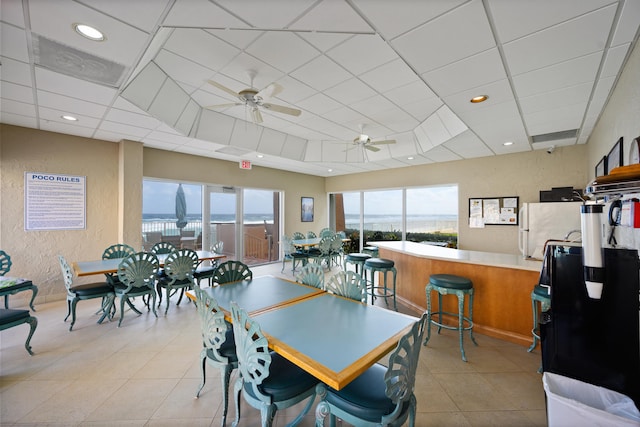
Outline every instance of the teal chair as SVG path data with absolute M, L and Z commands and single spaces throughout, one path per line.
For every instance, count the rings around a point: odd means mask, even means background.
M 319 264 L 315 263 L 309 263 L 303 266 L 299 272 L 296 276 L 296 281 L 300 283 L 320 289 L 324 290 L 324 270 Z
M 9 309 L 9 296 L 20 292 L 30 290 L 32 293 L 31 299 L 29 303 L 31 310 L 35 311 L 34 304 L 35 299 L 38 292 L 38 287 L 33 284 L 31 280 L 19 278 L 12 278 L 4 277 L 4 281 L 0 280 L 0 285 L 3 285 L 0 289 L 0 295 L 4 296 L 4 305 L 5 309 Z M 0 278 L 7 275 L 10 270 L 12 264 L 11 257 L 4 251 L 0 249 Z
M 284 235 L 282 237 L 283 253 L 284 251 L 283 262 L 281 272 L 285 271 L 284 270 L 286 261 L 291 259 L 292 265 L 292 273 L 296 271 L 296 266 L 301 263 L 304 267 L 307 263 L 308 259 L 308 254 L 297 250 L 288 236 Z
M 299 232 L 294 232 L 292 235 L 292 240 L 302 240 L 306 239 L 306 237 L 303 233 Z
M 164 254 L 169 254 L 176 251 L 177 250 L 176 246 L 169 242 L 157 242 L 151 247 L 150 252 L 151 252 L 157 255 Z
M 218 264 L 216 260 L 212 260 L 208 261 L 201 261 L 198 265 L 194 273 L 194 278 L 199 287 L 201 280 L 207 280 L 210 287 L 212 284 L 212 279 Z M 219 241 L 210 246 L 210 252 L 218 254 L 222 254 L 224 241 Z
M 117 273 L 119 281 L 114 287 L 115 295 L 120 298 L 120 318 L 117 326 L 120 327 L 124 317 L 124 303 L 126 301 L 133 311 L 139 315 L 143 314 L 132 304 L 131 299 L 140 296 L 144 302 L 144 297 L 148 297 L 145 304 L 148 310 L 152 310 L 157 318 L 157 313 L 155 308 L 156 298 L 155 282 L 159 266 L 159 261 L 155 254 L 148 252 L 138 252 L 122 260 L 118 267 Z
M 324 237 L 319 241 L 318 245 L 317 250 L 309 250 L 309 257 L 322 266 L 323 261 L 330 270 L 331 266 L 331 237 Z
M 0 309 L 0 331 L 8 329 L 26 323 L 30 325 L 30 331 L 25 342 L 25 348 L 30 355 L 34 355 L 31 347 L 30 342 L 37 327 L 38 322 L 36 317 L 30 315 L 29 310 L 17 309 Z
M 268 349 L 268 342 L 257 322 L 249 317 L 245 310 L 239 308 L 236 302 L 231 302 L 232 320 L 238 365 L 239 374 L 234 386 L 236 416 L 233 426 L 237 425 L 240 419 L 240 393 L 246 402 L 261 412 L 262 427 L 270 427 L 277 411 L 290 407 L 308 399 L 302 411 L 289 425 L 296 426 L 308 412 L 315 398 L 318 380 L 280 355 Z
M 416 373 L 420 350 L 426 322 L 426 313 L 414 324 L 409 332 L 400 339 L 394 351 L 390 354 L 388 368 L 380 364 L 376 364 L 361 374 L 341 390 L 335 390 L 323 384 L 318 386 L 318 394 L 320 401 L 316 408 L 316 427 L 324 426 L 324 419 L 329 415 L 331 425 L 335 426 L 337 417 L 354 426 L 401 426 L 408 420 L 408 425 L 413 427 L 415 423 L 417 401 L 414 393 Z
M 162 289 L 164 288 L 166 292 L 166 304 L 165 315 L 169 312 L 170 298 L 179 289 L 181 293 L 176 305 L 179 305 L 184 294 L 185 288 L 192 289 L 194 282 L 194 272 L 199 262 L 198 254 L 193 249 L 181 249 L 174 252 L 169 253 L 164 264 L 164 269 L 165 275 L 159 278 L 156 285 L 158 296 L 158 307 L 160 307 L 162 300 Z
M 218 305 L 217 301 L 196 285 L 194 289 L 198 314 L 200 321 L 203 343 L 203 347 L 200 354 L 201 381 L 195 397 L 198 398 L 205 384 L 207 363 L 220 370 L 223 395 L 223 403 L 222 426 L 225 427 L 228 408 L 228 390 L 232 371 L 238 367 L 238 363 L 232 325 L 224 320 L 224 313 Z
M 312 239 L 317 238 L 317 237 L 316 233 L 312 231 L 308 231 L 306 236 L 308 239 Z
M 331 237 L 336 234 L 333 229 L 327 228 L 322 228 L 324 229 L 320 230 L 319 235 L 321 238 L 326 237 Z
M 324 289 L 328 292 L 340 296 L 348 298 L 361 302 L 366 302 L 367 294 L 366 282 L 361 275 L 352 271 L 340 271 L 329 278 Z
M 64 257 L 59 254 L 58 259 L 67 293 L 67 301 L 68 311 L 64 321 L 66 322 L 71 314 L 72 318 L 69 329 L 71 332 L 76 320 L 76 306 L 78 301 L 101 298 L 102 302 L 100 311 L 101 315 L 97 323 L 100 324 L 108 315 L 109 319 L 113 316 L 115 294 L 113 286 L 107 282 L 98 282 L 76 285 L 73 284 L 74 272 Z
M 131 255 L 136 253 L 135 249 L 131 246 L 126 244 L 122 244 L 118 243 L 110 246 L 105 249 L 102 255 L 102 260 L 108 259 L 125 258 Z M 113 273 L 105 273 L 107 280 L 111 285 L 115 285 L 118 281 L 118 275 Z
M 331 262 L 337 266 L 341 266 L 343 263 L 342 259 L 344 254 L 343 245 L 342 239 L 340 235 L 336 234 L 331 237 L 330 250 L 330 256 Z
M 217 267 L 212 279 L 213 283 L 221 284 L 252 279 L 252 272 L 248 266 L 240 261 L 234 260 L 228 261 L 221 264 Z

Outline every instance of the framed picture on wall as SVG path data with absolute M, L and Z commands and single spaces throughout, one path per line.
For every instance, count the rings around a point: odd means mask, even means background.
M 603 157 L 598 163 L 595 167 L 595 177 L 604 176 L 607 174 L 607 156 L 603 156 Z
M 620 137 L 611 150 L 607 156 L 607 173 L 611 173 L 611 171 L 615 168 L 623 165 L 623 139 L 624 138 Z
M 301 222 L 314 222 L 314 198 L 310 197 L 301 197 Z

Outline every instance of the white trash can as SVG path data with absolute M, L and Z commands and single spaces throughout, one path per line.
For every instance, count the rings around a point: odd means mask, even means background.
M 556 374 L 545 372 L 543 376 L 543 385 L 547 399 L 547 418 L 549 427 L 602 426 L 618 426 L 622 427 L 631 426 L 640 427 L 640 414 L 632 399 L 625 395 L 608 389 Z

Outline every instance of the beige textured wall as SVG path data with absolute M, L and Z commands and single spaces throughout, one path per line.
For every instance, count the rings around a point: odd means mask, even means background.
M 0 138 L 2 142 L 0 157 L 2 203 L 0 207 L 0 247 L 10 255 L 13 263 L 10 274 L 14 276 L 31 278 L 39 288 L 38 302 L 65 298 L 66 293 L 56 255 L 63 255 L 69 262 L 100 257 L 104 248 L 116 241 L 118 228 L 118 144 L 102 141 L 5 125 L 0 125 Z M 86 220 L 87 226 L 86 230 L 33 231 L 25 232 L 24 227 L 24 172 L 40 172 L 86 176 Z M 28 291 L 10 297 L 12 307 L 22 299 L 30 296 Z
M 634 138 L 640 136 L 640 44 L 636 44 L 628 59 L 623 72 L 608 102 L 587 143 L 588 151 L 588 159 L 589 180 L 593 180 L 595 166 L 603 156 L 607 155 L 617 140 L 623 136 L 624 165 L 628 164 L 629 153 L 631 144 Z
M 389 170 L 328 178 L 326 186 L 327 192 L 340 192 L 358 190 L 453 184 L 458 184 L 459 196 L 459 249 L 518 254 L 517 235 L 517 227 L 495 225 L 480 229 L 472 229 L 468 227 L 468 199 L 482 197 L 518 196 L 520 203 L 539 201 L 539 190 L 548 190 L 554 187 L 571 186 L 582 189 L 587 184 L 587 174 L 584 168 L 586 160 L 586 147 L 582 145 L 557 148 L 551 155 L 543 150 L 514 154 L 416 166 Z

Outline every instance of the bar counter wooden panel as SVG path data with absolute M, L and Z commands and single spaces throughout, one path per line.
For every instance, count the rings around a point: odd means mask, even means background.
M 393 260 L 397 269 L 397 299 L 423 313 L 426 309 L 426 298 L 425 287 L 431 274 L 452 274 L 467 277 L 473 281 L 474 291 L 473 319 L 474 323 L 474 330 L 480 333 L 524 346 L 529 346 L 532 341 L 531 331 L 533 320 L 530 294 L 539 277 L 539 271 L 482 265 L 463 262 L 447 261 L 408 254 L 379 246 L 379 257 Z M 457 298 L 453 295 L 443 296 L 443 305 L 446 311 L 457 313 Z M 432 293 L 432 311 L 438 311 L 437 292 Z M 465 304 L 465 314 L 468 301 L 466 297 Z

